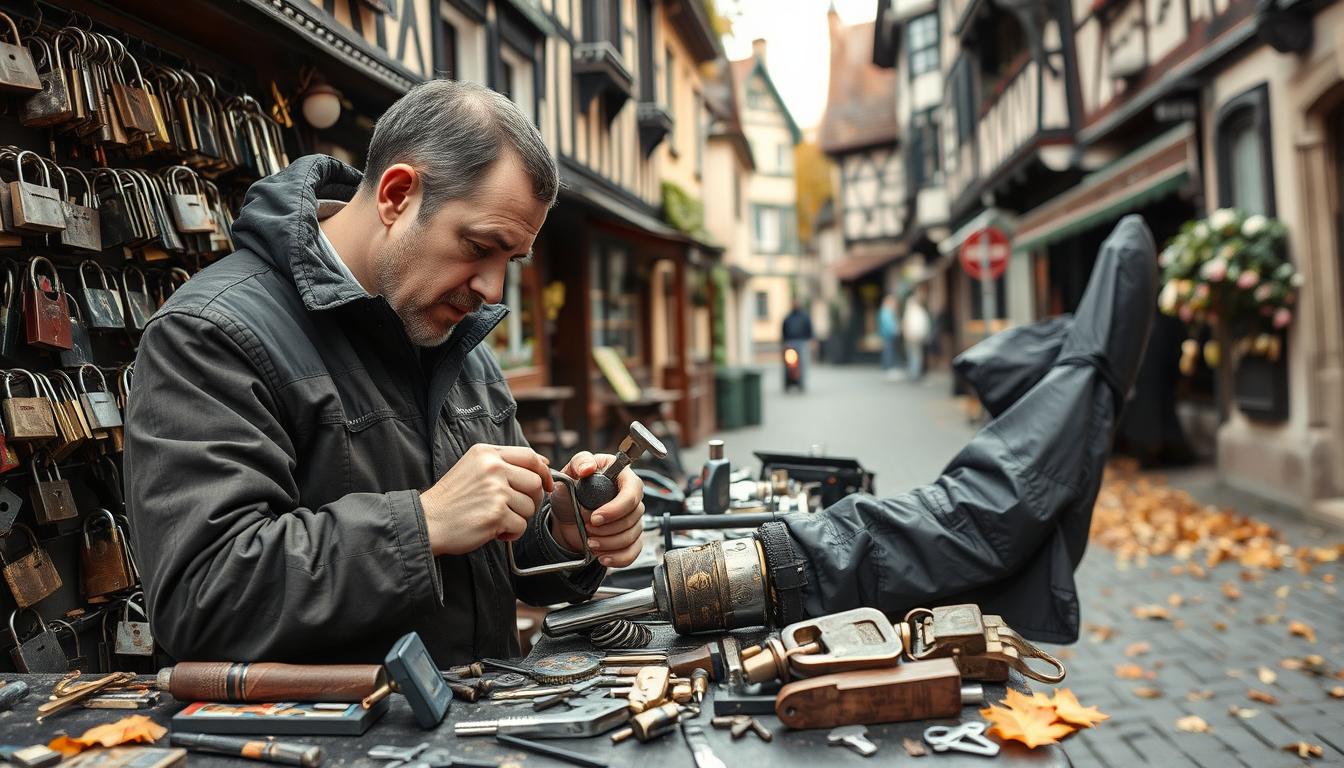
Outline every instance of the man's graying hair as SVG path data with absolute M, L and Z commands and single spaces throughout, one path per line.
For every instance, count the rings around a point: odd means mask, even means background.
M 423 187 L 423 201 L 418 218 L 423 221 L 447 201 L 471 197 L 494 163 L 508 150 L 515 153 L 532 182 L 535 199 L 554 206 L 558 190 L 558 173 L 555 160 L 534 124 L 505 96 L 476 83 L 447 80 L 433 80 L 414 86 L 378 119 L 369 147 L 361 189 L 373 192 L 385 170 L 397 163 L 407 163 L 419 172 Z

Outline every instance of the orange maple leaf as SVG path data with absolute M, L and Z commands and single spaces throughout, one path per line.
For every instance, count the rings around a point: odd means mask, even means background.
M 1083 707 L 1070 689 L 1059 689 L 1054 692 L 1053 703 L 1054 709 L 1058 719 L 1075 726 L 1089 728 L 1096 724 L 1109 718 L 1109 716 L 1099 711 L 1097 707 Z
M 993 705 L 979 711 L 992 725 L 988 732 L 1004 740 L 1015 740 L 1031 748 L 1054 743 L 1073 732 L 1074 728 L 1068 724 L 1056 722 L 1056 713 L 1053 704 L 1042 704 L 1043 695 L 1037 694 L 1029 697 L 1009 688 L 1004 706 Z
M 95 746 L 110 747 L 131 743 L 151 743 L 166 734 L 168 730 L 145 715 L 135 715 L 126 717 L 114 722 L 102 724 L 86 730 L 81 736 L 75 737 L 64 736 L 53 739 L 47 747 L 69 756 Z

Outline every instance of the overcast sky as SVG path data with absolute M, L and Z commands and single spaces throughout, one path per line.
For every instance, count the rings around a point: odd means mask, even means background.
M 734 36 L 723 40 L 729 59 L 740 59 L 750 55 L 753 38 L 764 38 L 768 41 L 767 58 L 771 77 L 800 127 L 805 130 L 817 125 L 824 111 L 829 73 L 829 43 L 827 12 L 833 0 L 716 0 L 720 11 L 732 18 Z M 877 0 L 834 0 L 834 4 L 843 23 L 848 24 L 874 21 Z

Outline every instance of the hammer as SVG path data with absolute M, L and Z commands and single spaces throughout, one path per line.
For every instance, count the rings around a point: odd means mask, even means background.
M 582 507 L 591 511 L 599 508 L 614 499 L 617 494 L 616 478 L 633 461 L 646 452 L 661 459 L 667 455 L 667 449 L 641 422 L 635 421 L 631 423 L 628 436 L 623 439 L 613 462 L 600 473 L 596 473 L 580 480 L 577 486 L 577 500 Z

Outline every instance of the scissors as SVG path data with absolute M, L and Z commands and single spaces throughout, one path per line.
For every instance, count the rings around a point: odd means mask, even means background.
M 998 754 L 1000 746 L 983 736 L 987 724 L 979 720 L 954 726 L 932 726 L 924 730 L 923 737 L 933 748 L 935 752 L 943 752 L 953 750 L 992 757 Z

